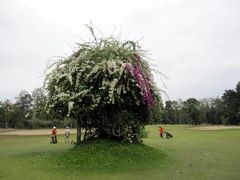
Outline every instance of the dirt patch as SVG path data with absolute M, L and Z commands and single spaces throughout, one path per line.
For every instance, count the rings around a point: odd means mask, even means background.
M 231 126 L 217 125 L 211 125 L 213 126 L 209 125 L 211 126 L 199 126 L 191 128 L 191 129 L 196 130 L 217 130 L 232 129 L 240 129 L 240 126 Z
M 0 135 L 49 135 L 51 134 L 51 130 L 49 129 L 45 129 L 29 130 L 19 130 L 13 129 L 6 131 L 5 132 L 2 128 L 0 131 Z M 57 134 L 64 134 L 65 130 L 66 129 L 57 129 Z M 71 133 L 76 133 L 76 129 L 71 129 Z
M 0 128 L 0 133 L 9 132 L 16 130 L 11 128 L 6 129 L 4 128 Z

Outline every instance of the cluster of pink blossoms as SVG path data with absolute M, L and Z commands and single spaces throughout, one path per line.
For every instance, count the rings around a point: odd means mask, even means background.
M 135 66 L 131 66 L 133 65 L 130 63 L 126 63 L 125 66 L 128 71 L 133 75 L 137 83 L 137 85 L 141 90 L 143 94 L 143 101 L 147 104 L 149 109 L 154 106 L 154 101 L 150 87 L 149 83 L 149 79 L 144 75 L 141 65 L 141 57 L 137 54 L 135 52 L 134 57 L 135 62 L 136 60 Z

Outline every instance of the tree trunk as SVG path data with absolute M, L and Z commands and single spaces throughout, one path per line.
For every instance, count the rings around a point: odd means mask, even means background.
M 79 116 L 78 115 L 77 124 L 77 144 L 80 144 L 81 142 L 81 120 Z
M 84 139 L 82 140 L 86 141 L 87 137 L 87 132 L 88 130 L 85 126 Z
M 84 139 L 82 140 L 86 141 L 87 137 L 87 134 L 89 129 L 88 125 L 89 119 L 89 115 L 87 111 L 86 118 L 85 128 L 84 137 L 83 136 Z
M 71 121 L 70 126 L 71 130 L 73 127 L 73 121 Z
M 5 124 L 5 128 L 8 129 L 8 122 L 6 120 Z

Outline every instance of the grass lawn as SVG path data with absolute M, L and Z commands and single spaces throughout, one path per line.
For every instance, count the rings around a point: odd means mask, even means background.
M 69 144 L 65 144 L 63 136 L 59 136 L 59 143 L 54 145 L 49 143 L 50 137 L 45 135 L 37 136 L 32 136 L 2 135 L 0 130 L 0 179 L 19 179 L 23 180 L 28 179 L 87 179 L 146 179 L 215 179 L 236 179 L 240 179 L 240 129 L 231 129 L 207 131 L 193 130 L 188 126 L 172 125 L 167 125 L 163 127 L 174 135 L 174 139 L 160 139 L 157 126 L 147 126 L 146 128 L 149 132 L 149 138 L 144 139 L 144 145 L 126 144 L 120 144 L 103 140 L 96 142 L 96 141 L 76 147 Z

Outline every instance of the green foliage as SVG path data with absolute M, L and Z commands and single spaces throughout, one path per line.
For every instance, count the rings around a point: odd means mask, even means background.
M 72 120 L 64 120 L 62 121 L 58 119 L 53 119 L 52 118 L 50 122 L 49 120 L 51 118 L 45 109 L 47 99 L 45 94 L 42 88 L 36 88 L 32 93 L 32 95 L 28 93 L 28 92 L 24 90 L 19 93 L 19 96 L 16 97 L 16 103 L 13 103 L 9 100 L 3 101 L 5 102 L 0 102 L 0 127 L 11 128 L 30 128 L 28 129 L 37 128 L 50 128 L 54 125 L 58 124 L 58 127 L 62 127 L 71 126 L 73 125 Z
M 32 95 L 32 101 L 33 99 L 32 108 L 32 117 L 35 119 L 43 120 L 44 119 L 48 119 L 48 118 L 47 114 L 45 110 L 46 102 L 47 98 L 44 92 L 43 88 L 37 88 L 33 90 Z
M 217 99 L 212 99 L 211 104 L 206 108 L 207 110 L 206 114 L 207 122 L 207 123 L 214 124 L 227 124 L 227 120 L 225 116 L 225 110 L 224 103 L 222 98 L 215 98 Z
M 240 124 L 240 82 L 238 82 L 238 83 L 235 90 L 226 90 L 222 97 L 224 104 L 225 111 L 225 115 L 227 119 L 227 123 L 230 124 Z
M 49 112 L 56 115 L 57 118 L 63 118 L 67 116 L 76 119 L 80 119 L 80 123 L 88 130 L 95 129 L 98 137 L 105 136 L 123 141 L 136 142 L 140 142 L 142 138 L 138 135 L 142 126 L 147 122 L 151 110 L 155 101 L 157 105 L 161 100 L 160 94 L 155 84 L 147 62 L 144 57 L 143 51 L 135 48 L 139 46 L 131 41 L 122 42 L 112 37 L 108 38 L 97 38 L 93 30 L 90 26 L 89 28 L 94 38 L 93 42 L 87 42 L 79 44 L 79 49 L 69 57 L 60 60 L 51 66 L 45 80 L 45 86 L 48 93 L 47 107 Z M 121 115 L 123 111 L 130 118 L 125 120 Z
M 14 107 L 10 100 L 6 100 L 5 102 L 1 103 L 1 115 L 3 119 L 4 127 L 7 128 L 8 128 L 10 123 L 13 119 L 13 117 Z
M 200 111 L 199 113 L 199 108 L 198 108 L 200 103 L 199 102 L 197 99 L 193 98 L 190 98 L 186 100 L 183 104 L 184 104 L 184 108 L 186 112 L 190 115 L 190 119 L 191 123 L 196 125 L 199 124 L 200 124 L 199 117 Z
M 164 121 L 168 123 L 173 124 L 177 123 L 178 107 L 178 105 L 176 101 L 166 101 L 165 104 L 165 117 Z
M 12 122 L 12 127 L 14 127 L 19 128 L 28 127 L 28 125 L 27 121 L 31 119 L 32 101 L 31 93 L 30 95 L 26 90 L 22 90 L 16 98 L 16 102 L 14 106 L 15 110 L 14 111 L 14 122 Z
M 208 98 L 197 100 L 194 98 L 190 98 L 185 101 L 180 100 L 178 101 L 166 101 L 164 112 L 163 123 L 180 124 L 184 123 L 187 124 L 199 124 L 203 123 L 214 124 L 240 124 L 240 82 L 238 82 L 236 86 L 235 90 L 230 89 L 225 91 L 221 98 Z
M 29 111 L 30 111 L 32 104 L 32 99 L 31 95 L 26 91 L 24 90 L 20 92 L 18 97 L 16 97 L 16 106 L 24 113 L 25 113 L 26 116 Z
M 185 101 L 180 100 L 178 101 L 166 101 L 166 104 L 164 110 L 164 116 L 163 121 L 164 123 L 177 124 L 203 124 L 201 123 L 207 124 L 205 123 L 214 124 L 224 124 L 226 123 L 226 119 L 224 115 L 225 112 L 224 107 L 223 101 L 221 98 L 209 99 L 205 99 L 197 100 L 193 98 L 191 98 Z

